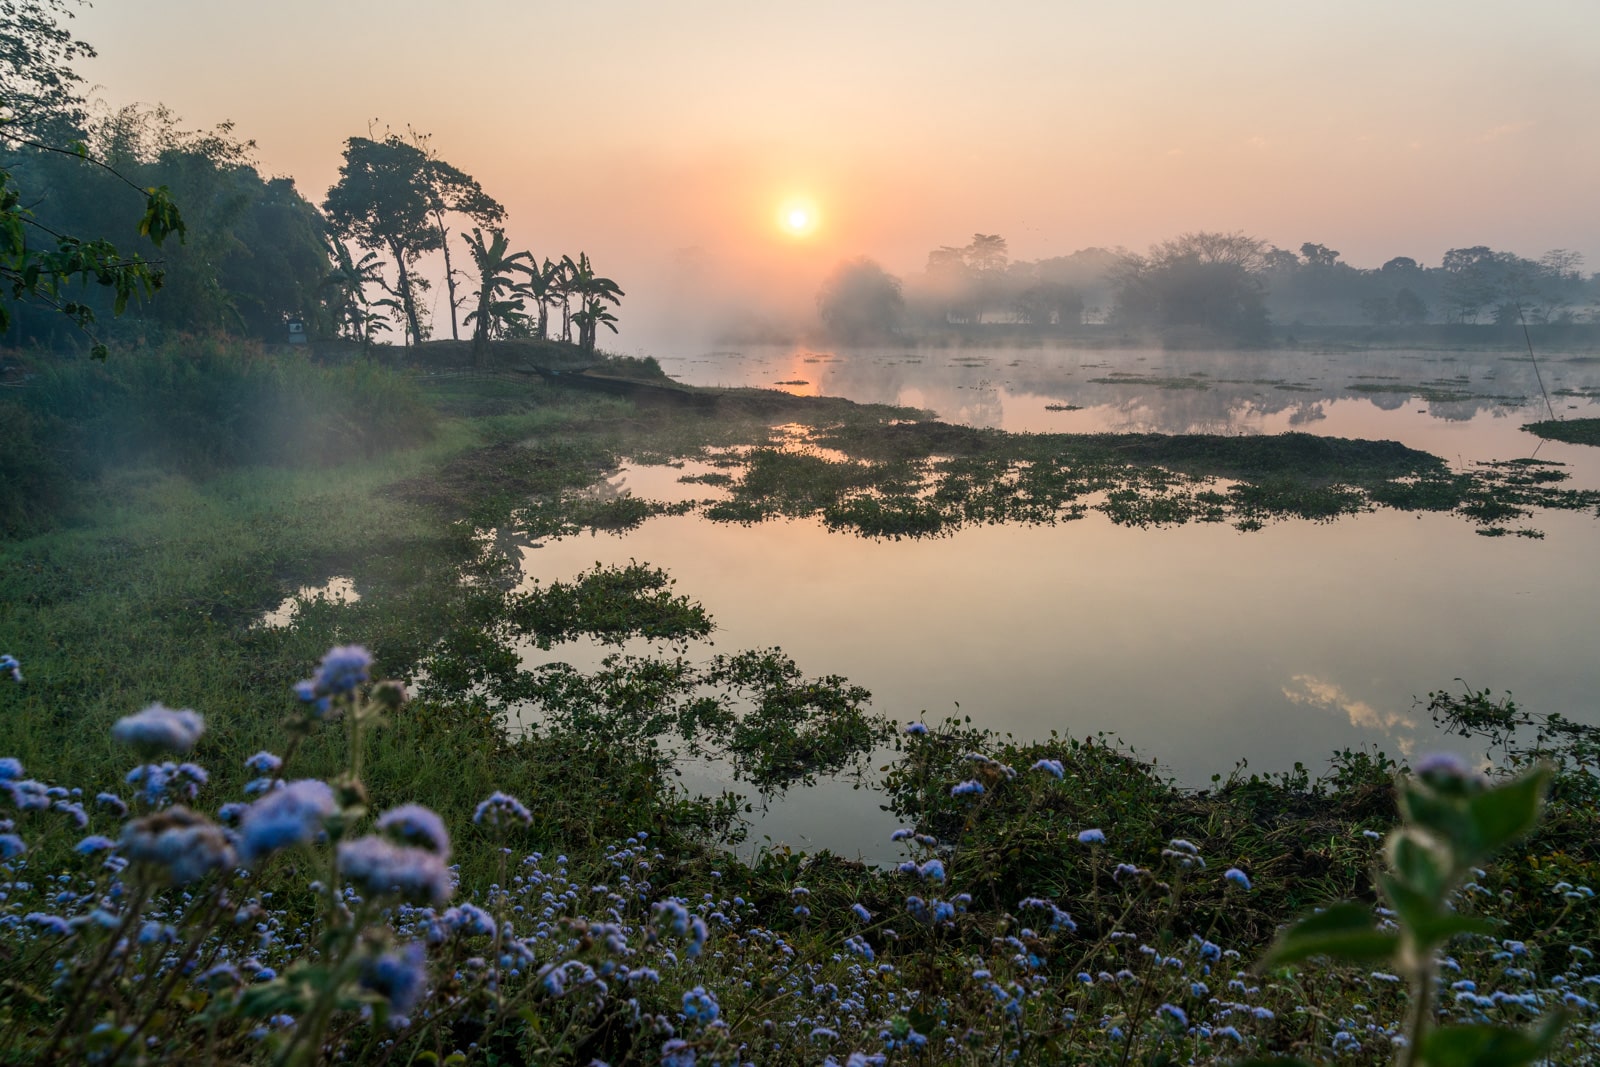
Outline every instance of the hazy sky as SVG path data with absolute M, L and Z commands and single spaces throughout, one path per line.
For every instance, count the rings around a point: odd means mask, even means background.
M 1532 256 L 1554 247 L 1578 248 L 1600 270 L 1600 4 L 1593 0 L 1280 0 L 835 3 L 426 0 L 101 0 L 72 24 L 101 54 L 82 70 L 109 103 L 165 102 L 196 128 L 229 119 L 258 144 L 263 171 L 290 175 L 318 203 L 336 177 L 344 138 L 388 125 L 431 132 L 435 149 L 508 205 L 512 240 L 542 256 L 588 250 L 598 268 L 648 304 L 685 279 L 683 248 L 719 275 L 813 291 L 816 278 L 842 255 L 870 254 L 898 273 L 920 270 L 928 249 L 985 232 L 1007 236 L 1014 257 L 1030 259 L 1096 245 L 1138 248 L 1188 229 L 1244 230 L 1285 247 L 1321 241 L 1362 267 L 1402 254 L 1435 264 L 1446 248 L 1482 243 Z M 804 238 L 783 232 L 778 211 L 793 199 L 812 204 L 817 223 Z

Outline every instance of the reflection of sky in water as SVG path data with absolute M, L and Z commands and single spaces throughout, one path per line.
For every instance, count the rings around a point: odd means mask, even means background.
M 580 536 L 524 551 L 530 576 L 567 578 L 598 561 L 623 564 L 634 558 L 664 567 L 715 616 L 717 651 L 780 645 L 809 674 L 839 673 L 874 692 L 873 707 L 899 720 L 964 713 L 981 725 L 1025 737 L 1109 731 L 1196 786 L 1245 757 L 1254 770 L 1286 769 L 1299 760 L 1316 770 L 1334 749 L 1374 744 L 1395 755 L 1442 743 L 1415 699 L 1464 677 L 1475 686 L 1511 690 L 1525 707 L 1591 720 L 1600 671 L 1587 648 L 1600 623 L 1600 571 L 1591 565 L 1595 520 L 1571 513 L 1541 516 L 1546 541 L 1483 538 L 1450 516 L 1381 512 L 1323 524 L 1288 521 L 1248 535 L 1213 524 L 1152 531 L 1120 528 L 1098 515 L 1052 527 L 982 527 L 932 541 L 875 542 L 829 532 L 812 522 L 771 522 L 752 527 L 706 523 L 690 517 L 654 519 L 626 537 Z M 802 833 L 845 853 L 874 847 L 879 820 L 874 799 L 844 787 L 833 797 L 800 796 L 780 804 L 756 831 L 797 842 Z M 564 659 L 583 669 L 597 662 L 602 650 L 566 646 L 529 660 Z M 860 817 L 840 822 L 838 809 L 854 804 Z
M 1195 787 L 1247 758 L 1251 770 L 1284 770 L 1299 760 L 1316 772 L 1336 749 L 1375 745 L 1395 756 L 1442 746 L 1481 752 L 1467 741 L 1441 738 L 1416 700 L 1463 677 L 1475 687 L 1511 691 L 1525 708 L 1595 722 L 1600 669 L 1589 648 L 1600 625 L 1600 568 L 1593 567 L 1597 520 L 1581 513 L 1542 514 L 1533 523 L 1547 539 L 1484 538 L 1455 516 L 1382 511 L 1323 524 L 1289 520 L 1248 535 L 1217 524 L 1150 530 L 1119 528 L 1098 514 L 1054 527 L 982 527 L 931 541 L 869 541 L 803 521 L 721 526 L 689 517 L 657 518 L 626 536 L 582 536 L 523 550 L 530 577 L 568 578 L 598 561 L 661 565 L 714 615 L 716 651 L 780 646 L 810 675 L 839 673 L 872 691 L 874 708 L 899 720 L 969 714 L 976 724 L 1025 738 L 1108 731 Z M 741 384 L 807 379 L 807 390 L 916 404 L 973 423 L 1021 430 L 1198 432 L 1306 432 L 1398 440 L 1460 462 L 1527 456 L 1540 442 L 1517 428 L 1543 410 L 1491 401 L 1430 404 L 1400 395 L 1359 396 L 1344 387 L 1355 381 L 1431 381 L 1466 373 L 1474 390 L 1537 397 L 1531 366 L 1477 353 L 1364 353 L 1341 359 L 1297 353 L 946 351 L 871 356 L 805 364 L 808 354 L 770 350 L 704 366 L 664 359 L 668 372 L 693 382 Z M 756 822 L 752 837 L 888 860 L 890 821 L 874 795 L 842 785 L 795 791 Z M 1088 383 L 1116 368 L 1156 377 L 1200 369 L 1215 378 L 1311 380 L 1315 392 L 1282 391 L 1254 384 L 1180 390 Z M 717 488 L 678 484 L 679 469 L 628 468 L 613 488 L 656 499 L 708 498 Z M 1599 454 L 1546 442 L 1539 457 L 1574 463 L 1575 483 L 1600 485 Z M 1550 388 L 1596 388 L 1600 366 L 1553 362 L 1543 366 Z M 605 650 L 582 644 L 528 657 L 593 667 Z M 713 768 L 692 766 L 683 781 L 712 793 L 728 784 Z M 1046 403 L 1079 403 L 1082 412 L 1048 412 Z

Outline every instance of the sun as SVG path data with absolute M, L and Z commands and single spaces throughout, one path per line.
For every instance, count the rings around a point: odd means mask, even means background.
M 816 230 L 818 223 L 818 214 L 814 205 L 808 202 L 795 200 L 782 204 L 777 215 L 777 221 L 781 230 L 793 237 L 801 237 L 808 236 Z

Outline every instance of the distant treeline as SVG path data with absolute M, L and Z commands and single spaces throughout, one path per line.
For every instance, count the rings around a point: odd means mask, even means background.
M 1451 249 L 1437 266 L 1425 266 L 1410 257 L 1394 257 L 1373 270 L 1345 264 L 1338 251 L 1309 241 L 1294 253 L 1240 233 L 1196 232 L 1157 245 L 1144 255 L 1098 248 L 1031 262 L 1011 260 L 1003 236 L 977 233 L 966 246 L 943 246 L 929 253 L 924 271 L 901 282 L 864 257 L 839 265 L 817 295 L 824 327 L 837 336 L 859 339 L 892 332 L 999 326 L 1048 333 L 1101 324 L 1133 330 L 1198 331 L 1244 343 L 1265 340 L 1270 327 L 1361 325 L 1395 328 L 1432 324 L 1568 325 L 1600 319 L 1600 276 L 1584 274 L 1581 254 L 1555 249 L 1534 260 L 1483 246 Z

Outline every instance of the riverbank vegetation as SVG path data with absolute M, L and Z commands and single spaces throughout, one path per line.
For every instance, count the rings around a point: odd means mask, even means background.
M 966 522 L 1058 521 L 1090 506 L 1124 522 L 1331 518 L 1353 507 L 1467 508 L 1473 493 L 1534 509 L 1566 501 L 1543 466 L 1463 474 L 1399 445 L 1305 438 L 1020 438 L 934 423 L 915 412 L 745 390 L 603 395 L 516 371 L 529 352 L 491 349 L 491 373 L 463 374 L 465 341 L 444 373 L 200 344 L 29 379 L 3 402 L 63 443 L 69 469 L 36 475 L 56 496 L 0 542 L 0 645 L 21 662 L 0 692 L 9 755 L 26 770 L 8 775 L 5 991 L 0 996 L 7 1059 L 72 1054 L 307 1061 L 322 1041 L 363 1063 L 459 1055 L 472 1062 L 822 1062 L 827 1058 L 1134 1061 L 1163 1054 L 1219 1062 L 1272 1050 L 1319 1060 L 1389 1058 L 1414 999 L 1387 971 L 1317 965 L 1314 991 L 1299 971 L 1250 967 L 1292 915 L 1347 897 L 1377 904 L 1378 839 L 1396 826 L 1395 764 L 1373 753 L 1342 753 L 1324 775 L 1227 773 L 1202 793 L 1183 789 L 1109 738 L 998 739 L 963 723 L 889 724 L 861 688 L 772 649 L 703 650 L 716 620 L 649 561 L 528 583 L 517 568 L 520 537 L 628 527 L 675 505 L 584 492 L 618 462 L 706 464 L 699 510 L 711 521 L 807 515 L 871 536 L 944 532 Z M 1562 760 L 1541 828 L 1457 890 L 1456 907 L 1497 923 L 1450 945 L 1438 1020 L 1521 1023 L 1567 1005 L 1561 1059 L 1592 1056 L 1596 971 L 1579 949 L 1596 939 L 1593 740 L 1582 730 L 1507 758 Z M 886 801 L 908 826 L 898 871 L 781 849 L 731 857 L 745 804 L 831 773 L 867 774 L 884 764 Z M 329 801 L 314 789 L 287 850 L 252 844 L 251 881 L 161 873 L 136 845 L 178 816 L 255 802 L 272 777 L 333 783 Z M 404 803 L 425 804 L 448 827 L 453 870 L 403 907 L 351 857 L 334 881 L 317 826 L 349 849 Z M 331 648 L 356 643 L 410 695 L 342 688 L 345 718 L 323 720 L 289 688 Z M 202 711 L 206 728 L 177 764 L 120 746 L 109 731 L 151 701 Z M 674 787 L 673 766 L 689 752 L 724 760 L 747 795 L 693 796 Z M 579 640 L 619 647 L 598 672 L 525 667 L 521 650 Z M 205 423 L 231 396 L 291 419 L 287 451 L 261 447 L 253 421 Z M 1529 728 L 1483 700 L 1461 702 L 1463 727 Z M 329 575 L 348 576 L 359 600 L 318 595 Z M 242 855 L 250 826 L 231 838 L 184 830 Z M 648 366 L 618 362 L 620 379 L 659 381 Z M 621 643 L 642 635 L 656 651 L 621 654 Z M 289 595 L 288 625 L 262 622 Z M 57 982 L 52 960 L 78 959 Z

